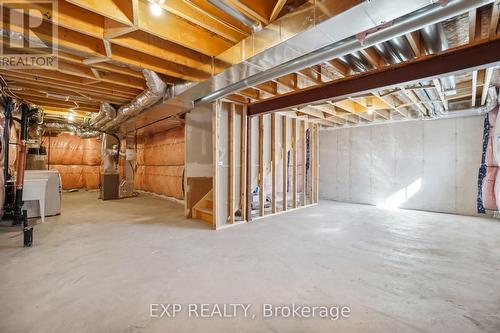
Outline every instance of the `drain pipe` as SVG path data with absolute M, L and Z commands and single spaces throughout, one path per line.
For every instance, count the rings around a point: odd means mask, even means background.
M 210 103 L 234 92 L 266 82 L 329 60 L 335 59 L 389 40 L 396 37 L 418 30 L 428 25 L 435 24 L 473 9 L 493 2 L 495 0 L 469 0 L 465 1 L 453 0 L 444 5 L 436 4 L 430 5 L 417 11 L 399 18 L 393 21 L 392 25 L 369 34 L 362 41 L 355 36 L 333 43 L 310 53 L 279 65 L 275 67 L 251 76 L 243 80 L 227 86 L 203 97 L 195 101 L 195 104 L 204 103 Z
M 224 12 L 252 30 L 252 32 L 257 32 L 262 30 L 262 26 L 259 21 L 255 21 L 249 18 L 245 15 L 231 6 L 223 0 L 208 0 L 206 1 L 215 7 Z

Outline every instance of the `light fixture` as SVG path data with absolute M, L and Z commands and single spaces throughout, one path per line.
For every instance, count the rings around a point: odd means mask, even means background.
M 70 108 L 68 111 L 67 118 L 68 122 L 73 122 L 75 119 L 75 115 L 76 113 L 75 108 Z
M 164 4 L 165 0 L 150 0 L 150 7 L 151 13 L 155 16 L 159 16 L 161 15 L 163 11 L 162 6 Z
M 372 115 L 374 111 L 374 109 L 373 104 L 371 99 L 367 99 L 366 101 L 367 111 L 368 115 Z

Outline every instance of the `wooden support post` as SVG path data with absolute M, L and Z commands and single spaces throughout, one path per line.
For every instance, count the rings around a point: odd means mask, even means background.
M 271 116 L 271 171 L 272 193 L 272 213 L 277 213 L 276 196 L 276 175 L 277 177 L 276 170 L 276 118 L 277 116 L 274 112 Z
M 246 106 L 243 106 L 241 111 L 240 148 L 240 167 L 241 165 L 240 174 L 240 208 L 241 216 L 242 220 L 246 220 L 246 203 L 247 191 L 246 187 L 247 161 L 247 131 L 247 123 Z
M 307 172 L 306 165 L 306 159 L 307 155 L 306 144 L 306 121 L 302 121 L 301 131 L 302 151 L 302 188 L 301 205 L 304 206 L 306 205 L 306 170 Z
M 228 187 L 228 209 L 229 223 L 234 223 L 234 216 L 235 208 L 234 210 L 235 198 L 235 171 L 234 136 L 234 124 L 235 112 L 236 112 L 234 103 L 233 105 L 232 103 L 229 111 L 228 122 L 228 129 L 229 161 L 229 168 L 228 172 L 229 176 Z
M 265 212 L 265 200 L 266 198 L 264 188 L 264 116 L 260 114 L 259 119 L 259 216 L 264 216 Z
M 292 153 L 291 152 L 292 161 L 292 207 L 295 208 L 297 207 L 297 159 L 298 155 L 297 150 L 297 119 L 293 118 L 292 121 L 292 147 L 291 145 Z
M 471 103 L 472 107 L 475 107 L 476 105 L 477 93 L 477 85 L 478 71 L 476 70 L 472 72 L 472 82 L 471 99 Z
M 316 128 L 315 124 L 311 124 L 309 135 L 310 147 L 311 155 L 310 159 L 311 177 L 311 203 L 315 203 L 316 201 L 316 167 L 315 169 L 316 161 L 316 139 L 315 141 L 316 133 Z
M 252 171 L 253 167 L 252 154 L 252 118 L 247 117 L 247 109 L 245 105 L 244 110 L 247 125 L 246 132 L 247 136 L 246 137 L 247 144 L 246 153 L 246 214 L 245 212 L 246 221 L 249 222 L 252 220 L 252 207 L 253 197 L 251 184 L 252 180 Z
M 309 122 L 308 126 L 309 132 L 309 158 L 308 187 L 307 189 L 310 202 L 311 204 L 313 201 L 313 181 L 314 177 L 313 168 L 314 149 L 313 142 L 312 128 L 313 124 Z
M 217 230 L 218 224 L 218 201 L 217 196 L 219 192 L 218 188 L 219 176 L 219 148 L 220 144 L 219 133 L 219 128 L 220 108 L 222 102 L 218 101 L 213 104 L 212 119 L 212 127 L 213 161 L 213 173 L 212 177 L 213 187 L 213 228 Z
M 287 184 L 288 177 L 287 166 L 288 168 L 287 161 L 287 116 L 281 116 L 282 122 L 281 122 L 282 146 L 282 154 L 281 152 L 282 158 L 282 179 L 283 183 L 282 186 L 283 190 L 282 201 L 282 211 L 286 211 L 288 207 Z
M 318 203 L 319 201 L 319 128 L 318 124 L 314 124 L 315 127 L 314 134 L 315 132 L 314 141 L 315 152 L 314 157 L 315 155 L 314 163 L 314 167 L 315 179 L 314 177 L 315 185 L 315 198 L 314 203 Z

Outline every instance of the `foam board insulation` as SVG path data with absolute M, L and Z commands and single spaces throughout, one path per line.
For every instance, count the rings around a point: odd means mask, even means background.
M 320 131 L 320 198 L 339 201 L 378 205 L 390 208 L 398 207 L 402 208 L 471 215 L 476 214 L 477 176 L 481 160 L 483 116 L 442 120 L 406 122 Z

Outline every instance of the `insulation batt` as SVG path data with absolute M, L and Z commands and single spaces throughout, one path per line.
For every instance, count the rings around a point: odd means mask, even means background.
M 4 180 L 4 176 L 3 172 L 1 172 L 0 173 L 0 220 L 3 216 L 4 211 L 5 193 Z M 3 158 L 3 154 L 5 147 L 5 143 L 1 134 L 0 136 L 0 148 L 1 146 L 0 155 L 0 164 L 2 167 L 2 171 L 3 171 L 4 163 Z M 4 134 L 3 133 L 4 129 L 5 122 L 4 124 L 5 119 L 2 117 L 0 117 L 0 133 Z M 4 112 L 3 111 L 2 108 L 0 106 L 0 111 Z
M 172 197 L 183 199 L 184 194 L 182 185 L 184 169 L 184 151 L 185 147 L 184 126 L 180 126 L 173 129 L 148 136 L 138 137 L 136 148 L 136 162 L 137 166 L 134 181 L 134 187 L 137 189 Z
M 500 117 L 496 116 L 495 123 L 494 123 L 492 143 L 493 147 L 493 156 L 497 166 L 500 164 Z M 496 203 L 496 207 L 500 207 L 500 173 L 497 172 L 495 178 L 496 180 L 494 184 L 494 194 Z M 498 113 L 498 105 L 495 109 L 490 112 Z M 486 202 L 488 201 L 485 197 L 484 201 Z M 488 180 L 488 172 L 487 174 L 487 178 Z M 485 183 L 488 181 L 486 180 Z M 484 198 L 484 193 L 483 196 Z
M 63 133 L 55 137 L 45 137 L 43 141 L 46 144 L 50 143 L 48 154 L 48 163 L 50 163 L 49 169 L 57 170 L 61 173 L 62 186 L 64 190 L 75 189 L 98 189 L 100 184 L 101 156 L 101 144 L 94 138 L 81 138 L 67 133 Z
M 486 177 L 484 178 L 482 186 L 483 198 L 483 206 L 488 210 L 497 210 L 497 195 L 495 194 L 497 185 L 496 184 L 496 180 L 498 176 L 498 167 L 487 167 Z

